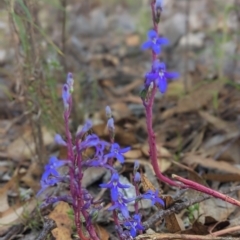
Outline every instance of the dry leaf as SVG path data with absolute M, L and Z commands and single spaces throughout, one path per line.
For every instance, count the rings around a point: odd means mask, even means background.
M 238 169 L 232 165 L 226 162 L 222 161 L 217 161 L 213 159 L 209 158 L 205 158 L 199 155 L 189 154 L 183 160 L 183 162 L 189 165 L 194 164 L 198 164 L 202 166 L 207 168 L 211 168 L 219 170 L 225 172 L 236 174 L 240 174 L 240 169 Z
M 184 225 L 183 221 L 177 216 L 178 215 L 173 213 L 173 214 L 170 215 L 165 217 L 166 227 L 170 233 L 175 233 L 185 229 L 184 226 Z M 165 204 L 165 209 L 167 209 L 172 206 L 174 202 L 171 196 L 166 196 L 165 198 L 164 196 Z
M 127 152 L 124 154 L 125 158 L 136 159 L 140 159 L 138 158 L 142 157 L 142 151 L 139 149 L 134 149 L 132 150 L 131 150 Z
M 186 96 L 185 96 L 179 100 L 176 106 L 170 109 L 165 111 L 162 115 L 162 119 L 166 119 L 174 115 L 175 114 L 183 113 L 193 111 L 200 109 L 208 103 L 212 98 L 215 93 L 220 91 L 224 84 L 222 81 L 215 81 L 213 82 L 204 84 L 200 87 Z
M 135 34 L 133 34 L 128 36 L 127 36 L 125 40 L 127 46 L 131 47 L 138 46 L 139 46 L 140 40 L 140 39 L 139 35 Z
M 98 236 L 100 240 L 109 240 L 110 237 L 109 234 L 105 229 L 106 228 L 100 227 L 102 226 L 95 224 L 97 225 L 94 225 L 95 228 Z
M 29 214 L 36 208 L 37 204 L 36 200 L 33 199 L 29 201 L 24 205 L 21 204 L 15 205 L 9 208 L 5 211 L 0 214 L 0 235 L 7 231 L 13 224 L 17 224 L 23 222 L 24 224 L 24 220 L 28 220 L 30 219 L 26 219 L 26 214 L 24 217 L 23 214 L 25 213 L 29 213 Z
M 71 210 L 70 205 L 64 202 L 59 202 L 58 204 L 53 211 L 53 212 L 50 213 L 49 218 L 53 219 L 56 222 L 57 228 L 53 229 L 52 232 L 53 236 L 57 239 L 55 240 L 72 240 L 71 236 L 72 232 L 73 221 L 69 216 L 68 212 Z
M 157 145 L 157 151 L 158 153 L 161 157 L 166 158 L 171 157 L 171 156 L 170 152 L 165 148 L 160 146 L 162 145 L 158 144 Z M 149 147 L 148 143 L 145 143 L 141 149 L 143 153 L 145 156 L 149 157 Z
M 233 123 L 227 122 L 219 118 L 212 115 L 205 111 L 199 111 L 200 116 L 209 123 L 213 125 L 216 129 L 224 131 L 228 133 L 237 132 L 239 131 L 239 128 Z
M 21 135 L 10 144 L 7 149 L 7 153 L 9 157 L 16 160 L 29 159 L 33 156 L 35 155 L 35 143 L 33 139 L 32 132 L 31 128 L 27 128 L 23 134 Z M 43 141 L 45 146 L 50 144 L 54 142 L 54 138 L 53 134 L 48 131 L 44 126 L 42 129 Z

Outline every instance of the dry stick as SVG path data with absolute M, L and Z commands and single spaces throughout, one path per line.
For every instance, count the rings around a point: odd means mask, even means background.
M 233 227 L 221 230 L 210 234 L 212 236 L 219 236 L 229 233 L 236 231 L 240 231 L 240 226 L 237 226 Z
M 194 240 L 239 240 L 239 238 L 229 237 L 216 237 L 208 235 L 209 236 L 194 235 L 180 234 L 176 234 L 161 233 L 157 234 L 148 234 L 138 235 L 140 236 L 136 237 L 136 240 L 170 240 L 168 239 L 177 240 L 181 239 Z
M 232 204 L 240 207 L 240 203 L 239 201 L 228 196 L 224 194 L 209 188 L 197 183 L 197 182 L 192 181 L 187 179 L 185 179 L 177 175 L 173 174 L 172 173 L 172 177 L 177 180 L 184 184 L 186 186 L 190 188 L 198 191 L 201 192 L 208 194 L 212 196 L 223 200 Z
M 208 195 L 204 195 L 194 199 L 188 199 L 185 201 L 181 203 L 176 203 L 172 206 L 169 208 L 165 210 L 161 210 L 156 213 L 143 223 L 144 228 L 147 229 L 157 222 L 158 221 L 169 215 L 173 213 L 177 213 L 186 208 L 187 208 L 192 205 L 203 201 L 211 198 L 213 196 Z M 240 190 L 240 186 L 236 186 L 223 192 L 225 194 Z
M 53 219 L 45 218 L 44 217 L 44 222 L 43 229 L 40 234 L 36 240 L 42 240 L 47 239 L 48 234 L 52 231 L 50 230 L 52 230 L 57 227 L 57 226 L 54 220 Z

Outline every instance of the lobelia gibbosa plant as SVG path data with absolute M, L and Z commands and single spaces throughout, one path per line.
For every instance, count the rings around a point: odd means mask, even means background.
M 145 80 L 144 89 L 141 94 L 142 101 L 145 108 L 147 129 L 149 146 L 149 153 L 151 161 L 154 171 L 156 175 L 159 180 L 172 186 L 183 188 L 190 188 L 210 195 L 214 197 L 219 198 L 225 201 L 235 205 L 240 206 L 240 202 L 217 191 L 213 190 L 195 182 L 181 177 L 174 174 L 172 175 L 173 179 L 177 180 L 179 182 L 176 182 L 163 175 L 159 167 L 157 157 L 159 157 L 157 153 L 155 135 L 153 130 L 152 123 L 152 110 L 154 102 L 154 98 L 158 89 L 163 95 L 167 89 L 168 80 L 178 77 L 178 74 L 173 72 L 167 72 L 165 63 L 159 61 L 158 56 L 161 51 L 161 45 L 168 43 L 167 39 L 159 37 L 158 30 L 158 25 L 160 21 L 161 15 L 163 8 L 163 0 L 151 0 L 151 10 L 152 14 L 153 28 L 148 33 L 148 40 L 142 45 L 142 49 L 150 49 L 152 53 L 152 67 L 150 71 L 145 75 Z
M 144 229 L 141 223 L 141 217 L 138 213 L 138 201 L 142 199 L 149 199 L 153 204 L 158 203 L 164 205 L 164 201 L 158 196 L 158 192 L 149 191 L 141 195 L 138 188 L 141 177 L 138 171 L 139 165 L 136 161 L 134 168 L 134 175 L 133 182 L 136 192 L 136 197 L 130 198 L 126 197 L 123 190 L 131 186 L 121 183 L 119 174 L 113 166 L 115 160 L 124 163 L 124 158 L 123 154 L 130 150 L 130 147 L 122 148 L 114 141 L 114 122 L 110 107 L 106 106 L 106 115 L 108 119 L 107 126 L 109 134 L 110 142 L 103 141 L 96 134 L 88 134 L 92 126 L 91 122 L 87 121 L 81 130 L 76 133 L 74 140 L 69 128 L 69 120 L 72 107 L 72 96 L 74 80 L 72 74 L 68 73 L 67 80 L 62 89 L 62 96 L 64 107 L 63 117 L 64 117 L 66 140 L 64 140 L 58 133 L 55 137 L 55 142 L 59 145 L 67 147 L 68 156 L 66 160 L 60 160 L 54 156 L 50 158 L 49 162 L 45 167 L 45 171 L 42 176 L 41 183 L 41 189 L 38 194 L 39 195 L 48 188 L 58 185 L 60 183 L 69 183 L 70 194 L 65 196 L 46 196 L 45 200 L 45 204 L 55 203 L 59 201 L 65 201 L 72 205 L 74 213 L 74 218 L 77 231 L 79 238 L 85 240 L 89 239 L 97 240 L 99 239 L 93 225 L 93 220 L 97 212 L 101 207 L 101 201 L 94 202 L 93 198 L 87 190 L 83 188 L 81 184 L 83 176 L 84 169 L 91 167 L 100 167 L 108 169 L 111 173 L 111 177 L 108 183 L 99 184 L 101 188 L 109 189 L 112 205 L 109 210 L 113 212 L 113 216 L 117 234 L 121 240 L 133 239 L 140 232 Z M 93 156 L 86 158 L 83 154 L 90 148 L 95 150 Z M 66 165 L 69 169 L 69 174 L 65 175 L 61 174 L 59 169 Z M 135 214 L 131 214 L 128 209 L 128 204 L 132 202 L 135 207 Z M 85 227 L 88 233 L 87 237 L 82 227 L 85 222 Z
M 70 131 L 69 122 L 72 106 L 72 93 L 74 89 L 74 82 L 72 74 L 68 73 L 67 80 L 62 89 L 62 97 L 64 106 L 65 140 L 58 134 L 55 138 L 56 143 L 66 147 L 68 152 L 66 160 L 60 160 L 55 157 L 51 157 L 42 176 L 41 183 L 41 189 L 38 194 L 39 195 L 48 188 L 58 185 L 60 183 L 67 183 L 69 187 L 69 194 L 65 196 L 55 196 L 47 195 L 45 199 L 45 204 L 51 204 L 60 201 L 68 202 L 72 206 L 74 213 L 74 218 L 78 236 L 82 240 L 98 240 L 99 238 L 94 227 L 94 217 L 97 212 L 103 206 L 101 201 L 95 202 L 89 192 L 82 187 L 83 172 L 86 168 L 95 167 L 106 168 L 110 173 L 111 177 L 108 183 L 103 183 L 99 187 L 109 189 L 112 206 L 108 209 L 113 212 L 113 217 L 119 239 L 124 240 L 132 239 L 144 230 L 139 212 L 138 202 L 142 199 L 146 199 L 150 200 L 152 204 L 159 203 L 164 206 L 164 201 L 159 196 L 158 191 L 154 192 L 150 190 L 143 194 L 139 193 L 139 185 L 141 178 L 139 171 L 139 164 L 136 160 L 134 167 L 134 173 L 132 182 L 135 188 L 136 196 L 132 198 L 126 197 L 123 190 L 131 186 L 121 183 L 121 178 L 113 164 L 115 160 L 124 163 L 124 154 L 131 149 L 128 147 L 122 148 L 115 142 L 114 135 L 114 121 L 110 107 L 106 107 L 107 127 L 109 134 L 109 142 L 102 140 L 95 134 L 89 134 L 89 131 L 92 127 L 92 123 L 88 120 L 81 130 L 73 137 Z M 142 101 L 145 108 L 150 157 L 153 168 L 158 179 L 163 182 L 172 186 L 182 188 L 191 188 L 224 200 L 233 204 L 240 206 L 240 202 L 214 190 L 210 189 L 195 182 L 173 175 L 173 177 L 177 182 L 163 175 L 158 165 L 155 136 L 152 125 L 152 111 L 155 95 L 158 89 L 163 95 L 167 90 L 168 80 L 178 77 L 177 73 L 167 71 L 164 63 L 157 59 L 161 51 L 161 45 L 169 43 L 166 38 L 159 37 L 158 28 L 162 11 L 162 0 L 151 0 L 151 8 L 153 24 L 153 29 L 148 31 L 148 40 L 142 45 L 142 49 L 149 49 L 152 53 L 152 66 L 149 72 L 145 76 L 144 89 L 141 94 Z M 64 166 L 68 166 L 69 173 L 64 175 L 59 170 Z M 94 149 L 94 154 L 86 158 L 85 152 L 89 149 Z M 134 204 L 135 214 L 130 213 L 128 207 L 129 203 Z M 85 230 L 83 228 L 84 224 Z

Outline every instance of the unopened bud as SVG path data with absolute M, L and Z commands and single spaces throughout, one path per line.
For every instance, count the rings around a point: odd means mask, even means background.
M 113 118 L 110 118 L 109 120 L 108 118 L 107 127 L 109 131 L 110 132 L 114 132 L 115 127 L 114 126 L 114 122 Z
M 163 4 L 163 0 L 156 0 L 155 3 L 154 7 L 155 15 L 155 22 L 158 23 L 160 22 L 161 13 L 163 8 L 162 6 Z
M 137 183 L 141 181 L 141 176 L 139 172 L 136 172 L 134 175 L 134 182 Z
M 105 109 L 106 113 L 106 117 L 109 119 L 112 118 L 112 112 L 110 107 L 108 106 L 107 105 Z
M 73 89 L 74 81 L 72 73 L 68 73 L 67 79 L 67 83 L 69 87 L 70 92 L 72 93 L 74 88 Z
M 64 108 L 67 109 L 69 108 L 69 104 L 70 96 L 71 96 L 69 91 L 69 87 L 68 84 L 64 84 L 62 90 L 62 97 L 64 105 Z
M 139 167 L 140 166 L 139 161 L 136 160 L 134 163 L 134 173 L 138 171 Z

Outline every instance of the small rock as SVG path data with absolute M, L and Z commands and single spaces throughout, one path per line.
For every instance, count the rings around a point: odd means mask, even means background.
M 205 34 L 201 32 L 197 33 L 190 33 L 184 36 L 180 39 L 180 44 L 179 42 L 180 47 L 186 47 L 188 46 L 192 48 L 199 48 L 203 47 L 204 42 Z
M 164 22 L 162 26 L 164 35 L 170 40 L 170 42 L 169 46 L 171 47 L 175 45 L 178 41 L 186 32 L 186 15 L 185 15 L 181 13 L 178 13 L 176 14 Z

